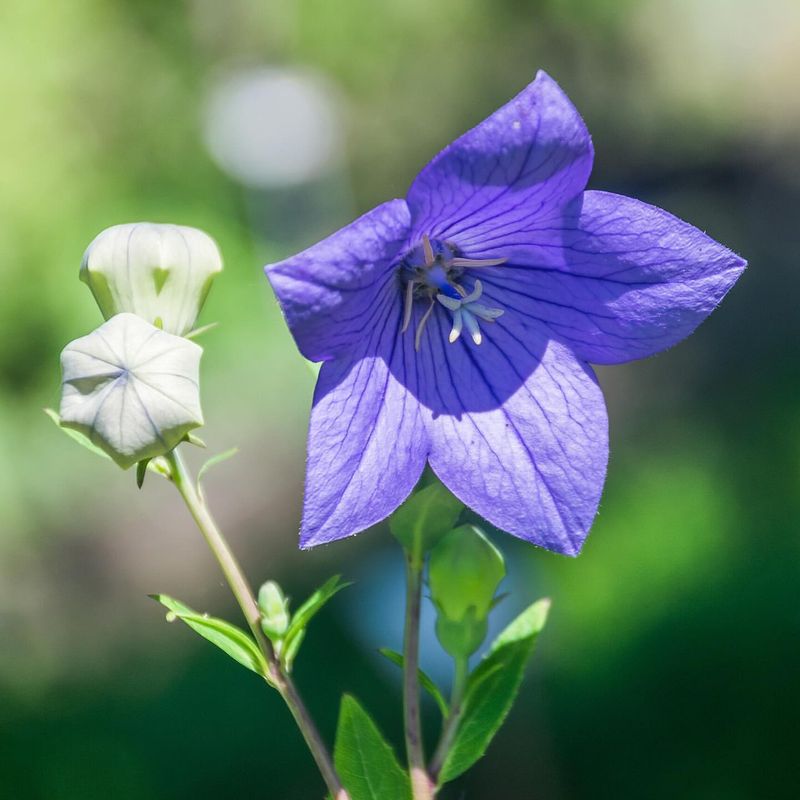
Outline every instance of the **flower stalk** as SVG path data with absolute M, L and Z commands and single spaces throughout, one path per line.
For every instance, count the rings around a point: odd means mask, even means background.
M 463 711 L 463 704 L 469 673 L 468 661 L 467 657 L 457 657 L 455 661 L 455 670 L 450 705 L 450 711 L 444 723 L 440 739 L 428 769 L 431 778 L 436 782 L 455 739 Z
M 419 635 L 424 557 L 421 547 L 416 546 L 406 551 L 406 607 L 404 641 L 404 675 L 403 685 L 404 721 L 406 748 L 412 790 L 413 800 L 431 800 L 434 796 L 434 785 L 426 769 L 421 726 L 420 703 L 420 692 L 418 676 L 419 660 Z
M 176 448 L 165 456 L 170 468 L 170 478 L 183 499 L 198 528 L 216 559 L 237 601 L 259 648 L 263 654 L 268 665 L 267 679 L 277 690 L 287 705 L 298 726 L 332 796 L 336 800 L 349 800 L 349 796 L 339 780 L 329 753 L 289 674 L 285 670 L 260 625 L 261 613 L 252 589 L 242 569 L 197 489 L 196 484 Z

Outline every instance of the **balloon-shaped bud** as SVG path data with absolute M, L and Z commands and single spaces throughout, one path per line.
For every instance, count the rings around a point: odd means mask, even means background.
M 267 581 L 261 587 L 258 594 L 258 605 L 262 615 L 261 620 L 261 625 L 264 632 L 269 638 L 273 640 L 282 638 L 288 628 L 290 621 L 290 614 L 288 608 L 288 601 L 278 584 L 273 581 Z
M 79 276 L 89 286 L 106 320 L 121 312 L 130 312 L 170 333 L 184 335 L 192 330 L 215 276 L 222 268 L 221 254 L 214 240 L 201 230 L 178 225 L 143 222 L 117 225 L 103 231 L 94 239 L 85 252 Z
M 485 639 L 487 628 L 487 618 L 493 604 L 495 592 L 505 574 L 505 567 L 502 555 L 476 526 L 465 525 L 447 533 L 431 551 L 429 569 L 429 584 L 431 595 L 437 609 L 437 634 L 443 647 L 453 656 L 466 657 L 475 651 Z
M 199 395 L 199 366 L 202 348 L 193 342 L 161 330 L 133 314 L 125 313 L 114 316 L 93 332 L 68 344 L 61 353 L 62 391 L 59 420 L 63 426 L 80 431 L 125 470 L 137 462 L 168 453 L 193 429 L 203 424 Z

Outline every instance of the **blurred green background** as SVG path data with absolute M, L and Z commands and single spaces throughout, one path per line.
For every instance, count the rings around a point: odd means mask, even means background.
M 274 577 L 298 600 L 334 571 L 356 581 L 313 625 L 295 673 L 329 740 L 341 691 L 356 691 L 395 744 L 400 742 L 399 678 L 374 652 L 379 645 L 399 646 L 401 559 L 385 528 L 309 554 L 296 551 L 306 430 L 313 377 L 294 349 L 260 269 L 389 197 L 400 196 L 429 156 L 519 91 L 542 66 L 567 90 L 592 131 L 598 158 L 590 186 L 635 195 L 684 217 L 748 258 L 751 266 L 715 315 L 688 342 L 652 360 L 599 371 L 610 411 L 612 450 L 608 483 L 595 528 L 580 559 L 567 559 L 495 536 L 508 558 L 512 596 L 497 612 L 503 620 L 539 595 L 553 596 L 553 612 L 521 699 L 484 761 L 445 795 L 450 798 L 577 800 L 585 798 L 787 798 L 800 796 L 798 770 L 800 523 L 800 112 L 800 4 L 795 0 L 301 0 L 286 3 L 251 0 L 5 0 L 0 8 L 0 445 L 0 797 L 16 800 L 261 798 L 321 798 L 322 785 L 279 698 L 183 627 L 169 626 L 146 592 L 166 591 L 199 608 L 235 617 L 232 601 L 177 497 L 152 475 L 139 493 L 133 479 L 73 445 L 40 411 L 58 402 L 60 348 L 99 324 L 99 312 L 76 274 L 84 248 L 101 229 L 116 223 L 146 219 L 200 226 L 217 238 L 227 263 L 202 317 L 222 324 L 204 339 L 206 438 L 212 453 L 239 444 L 240 456 L 211 472 L 207 485 L 212 505 L 255 582 Z M 428 636 L 424 662 L 439 676 L 445 666 Z M 435 734 L 434 708 L 428 708 L 429 739 Z

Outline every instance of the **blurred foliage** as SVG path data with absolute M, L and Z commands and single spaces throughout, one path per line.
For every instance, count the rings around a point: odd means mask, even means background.
M 40 409 L 58 404 L 58 350 L 101 320 L 77 273 L 83 249 L 101 228 L 145 218 L 201 226 L 219 241 L 226 263 L 201 320 L 222 323 L 204 338 L 206 437 L 213 453 L 237 443 L 242 455 L 211 474 L 208 490 L 255 580 L 272 577 L 297 596 L 369 552 L 394 546 L 385 529 L 320 552 L 294 554 L 302 484 L 303 438 L 312 381 L 283 326 L 259 266 L 404 189 L 430 155 L 521 89 L 541 66 L 558 79 L 586 118 L 598 153 L 592 186 L 635 195 L 683 216 L 745 255 L 752 265 L 721 309 L 689 342 L 653 360 L 600 372 L 611 415 L 612 451 L 609 484 L 595 529 L 581 558 L 569 561 L 501 538 L 515 590 L 507 615 L 543 593 L 554 597 L 553 614 L 522 699 L 481 765 L 454 785 L 450 797 L 495 797 L 498 773 L 506 799 L 796 797 L 793 734 L 798 703 L 798 522 L 800 518 L 800 333 L 797 217 L 800 203 L 799 5 L 788 0 L 440 0 L 257 2 L 253 0 L 75 0 L 69 4 L 29 0 L 0 7 L 0 83 L 5 111 L 0 133 L 0 434 L 3 456 L 0 488 L 0 793 L 21 800 L 65 800 L 103 797 L 167 799 L 259 795 L 291 799 L 319 796 L 320 784 L 283 707 L 252 676 L 161 619 L 144 593 L 166 590 L 234 619 L 230 602 L 174 498 L 154 481 L 139 495 L 131 481 L 59 436 Z M 269 215 L 276 198 L 248 196 L 214 165 L 204 147 L 201 122 L 209 86 L 220 71 L 247 64 L 279 64 L 315 70 L 339 87 L 348 143 L 348 171 L 327 183 L 353 189 L 325 220 L 310 218 L 316 199 L 299 193 L 292 214 L 308 223 L 306 241 L 288 241 Z M 295 672 L 330 741 L 341 691 L 354 691 L 397 746 L 400 690 L 342 622 L 345 599 L 335 598 L 310 634 Z M 400 614 L 396 598 L 386 597 L 386 615 Z

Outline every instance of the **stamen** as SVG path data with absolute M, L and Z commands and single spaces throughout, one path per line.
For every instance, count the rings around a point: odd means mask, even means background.
M 502 309 L 491 308 L 476 301 L 482 296 L 483 288 L 481 281 L 476 279 L 473 289 L 468 295 L 462 286 L 456 285 L 462 295 L 460 299 L 455 299 L 442 294 L 437 294 L 436 299 L 453 314 L 453 324 L 448 338 L 450 343 L 454 343 L 460 338 L 463 328 L 466 327 L 474 344 L 479 346 L 483 340 L 478 321 L 478 317 L 487 322 L 493 322 L 504 313 Z
M 447 263 L 455 267 L 476 268 L 498 266 L 503 264 L 508 260 L 507 258 L 489 259 L 473 259 L 457 257 L 452 259 Z
M 406 286 L 403 324 L 401 332 L 405 333 L 410 323 L 413 307 L 413 303 L 414 281 L 409 280 Z
M 417 327 L 415 338 L 415 350 L 419 351 L 420 347 L 421 337 L 424 330 L 425 326 L 433 311 L 435 303 L 434 297 L 432 298 L 429 306 L 419 323 Z
M 425 259 L 425 265 L 423 266 L 429 267 L 433 265 L 435 260 L 433 249 L 428 234 L 422 234 L 422 242 Z

